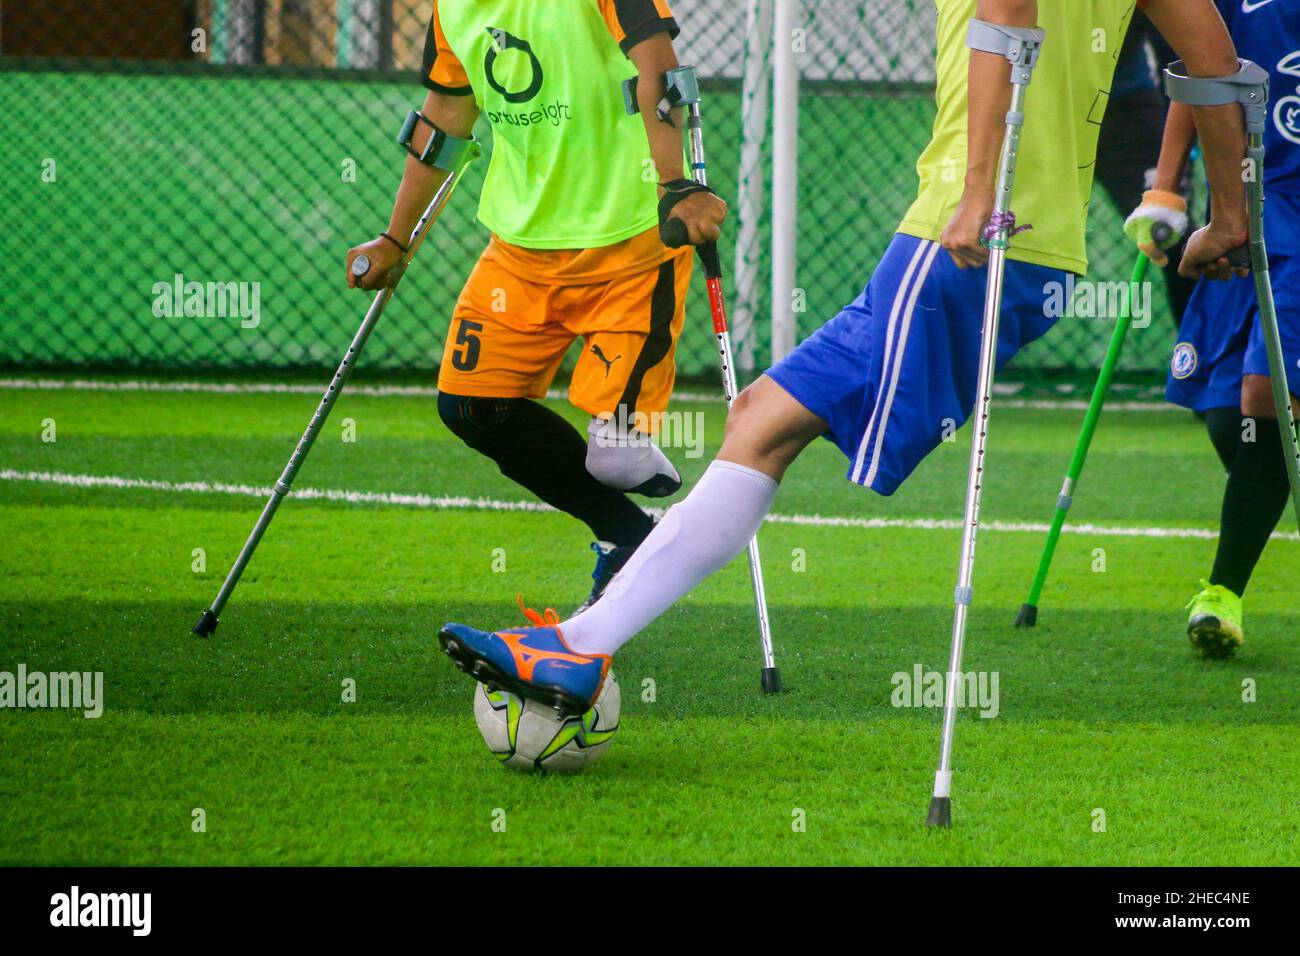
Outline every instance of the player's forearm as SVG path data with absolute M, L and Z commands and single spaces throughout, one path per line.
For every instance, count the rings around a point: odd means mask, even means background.
M 402 179 L 397 191 L 387 231 L 394 238 L 406 244 L 421 216 L 438 189 L 446 179 L 448 174 L 445 170 L 429 167 L 408 155 Z M 423 145 L 415 145 L 414 148 L 421 149 Z
M 408 155 L 387 230 L 390 235 L 405 244 L 431 200 L 449 174 L 444 170 L 428 166 Z M 471 137 L 477 110 L 471 97 L 456 97 L 430 92 L 421 109 L 422 114 L 437 127 L 450 135 L 465 139 Z M 426 124 L 418 123 L 410 145 L 417 151 L 422 151 L 434 133 Z
M 968 109 L 967 126 L 968 148 L 965 186 L 967 194 L 974 196 L 993 195 L 1007 112 L 1010 106 L 1010 65 L 1004 57 L 972 50 L 968 73 Z M 980 0 L 975 14 L 978 19 L 1005 26 L 1032 27 L 1037 23 L 1037 0 Z
M 1227 76 L 1239 69 L 1235 48 L 1219 13 L 1210 0 L 1149 0 L 1145 12 L 1182 60 L 1190 76 L 1201 77 Z M 1242 109 L 1236 105 L 1214 107 L 1195 107 L 1191 111 L 1204 155 L 1207 175 L 1211 187 L 1212 219 L 1224 226 L 1245 229 L 1247 219 L 1241 167 L 1247 148 Z
M 1245 234 L 1248 220 L 1243 174 L 1243 164 L 1246 148 L 1246 137 L 1242 112 L 1240 106 L 1233 105 L 1221 107 L 1196 108 L 1194 112 L 1211 192 L 1211 219 Z
M 657 113 L 658 105 L 664 94 L 664 75 L 679 65 L 669 34 L 662 33 L 651 37 L 633 47 L 628 55 L 638 70 L 636 95 L 658 181 L 662 183 L 685 178 L 681 126 L 682 109 L 673 110 L 673 125 L 660 121 Z
M 1184 104 L 1172 103 L 1169 109 L 1165 124 L 1160 155 L 1157 164 L 1153 188 L 1172 193 L 1179 193 L 1188 157 L 1196 137 L 1196 132 L 1192 108 Z
M 662 183 L 685 178 L 682 142 L 680 127 L 680 109 L 674 111 L 676 128 L 660 121 L 655 117 L 654 106 L 651 106 L 649 115 L 646 114 L 639 83 L 638 99 L 641 103 L 651 154 L 658 177 L 658 181 Z M 653 101 L 658 103 L 658 96 Z

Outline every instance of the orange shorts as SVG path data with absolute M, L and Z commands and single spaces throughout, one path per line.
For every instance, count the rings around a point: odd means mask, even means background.
M 513 246 L 495 237 L 478 261 L 454 309 L 441 364 L 438 388 L 451 394 L 489 398 L 544 397 L 573 340 L 582 337 L 583 347 L 569 386 L 569 402 L 596 417 L 611 416 L 623 405 L 628 416 L 640 411 L 647 417 L 666 410 L 675 379 L 675 349 L 684 319 L 684 309 L 691 270 L 691 248 L 666 250 L 653 229 L 613 246 L 588 250 L 531 250 Z

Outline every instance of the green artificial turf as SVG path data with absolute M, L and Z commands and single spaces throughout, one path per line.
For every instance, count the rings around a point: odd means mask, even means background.
M 591 562 L 586 529 L 559 513 L 291 500 L 283 507 L 211 641 L 190 636 L 262 505 L 254 495 L 66 486 L 0 479 L 0 671 L 103 671 L 106 709 L 98 720 L 59 710 L 0 710 L 0 863 L 145 864 L 1266 864 L 1293 863 L 1298 830 L 1293 782 L 1300 777 L 1300 650 L 1294 601 L 1300 544 L 1272 542 L 1246 599 L 1246 646 L 1234 661 L 1203 663 L 1187 649 L 1182 607 L 1213 558 L 1212 539 L 1066 533 L 1033 631 L 1010 627 L 1036 565 L 1043 534 L 985 527 L 964 669 L 999 674 L 998 716 L 963 712 L 957 727 L 952 831 L 922 827 L 938 748 L 940 711 L 892 706 L 895 674 L 946 667 L 958 531 L 769 523 L 760 534 L 778 659 L 789 690 L 771 698 L 759 694 L 757 640 L 743 557 L 702 586 L 618 654 L 624 722 L 604 759 L 579 777 L 525 777 L 497 766 L 474 728 L 469 683 L 436 649 L 436 628 L 450 618 L 486 627 L 519 621 L 514 595 L 565 612 L 584 596 Z M 262 486 L 274 481 L 315 404 L 314 396 L 0 390 L 0 470 Z M 296 486 L 520 502 L 528 497 L 444 431 L 429 399 L 344 395 Z M 1105 415 L 1070 521 L 1112 527 L 1213 529 L 1223 477 L 1200 425 L 1182 413 L 1116 412 Z M 849 485 L 840 453 L 820 442 L 791 471 L 776 502 L 777 515 L 900 519 L 960 519 L 968 449 L 965 434 L 936 451 L 892 500 Z M 983 515 L 986 522 L 1047 522 L 1082 413 L 1002 407 L 994 412 Z M 668 450 L 692 482 L 716 449 L 724 419 L 720 404 L 681 403 L 675 410 L 702 414 L 707 447 L 698 459 Z M 45 420 L 54 419 L 58 441 L 41 441 Z M 344 418 L 354 421 L 356 442 L 341 441 Z M 207 832 L 193 832 L 194 810 L 204 811 Z

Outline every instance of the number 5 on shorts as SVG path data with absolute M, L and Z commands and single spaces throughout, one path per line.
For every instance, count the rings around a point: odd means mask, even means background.
M 467 319 L 461 319 L 455 340 L 455 345 L 462 348 L 452 353 L 452 364 L 458 371 L 471 371 L 475 369 L 479 361 L 481 346 L 481 339 L 475 333 L 481 332 L 484 328 L 483 323 Z

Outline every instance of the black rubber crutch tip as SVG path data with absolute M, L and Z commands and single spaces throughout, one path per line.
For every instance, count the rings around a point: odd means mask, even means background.
M 782 691 L 783 689 L 779 668 L 774 666 L 763 668 L 761 676 L 761 686 L 763 693 L 777 693 Z
M 1017 628 L 1031 628 L 1036 626 L 1038 609 L 1035 605 L 1026 603 L 1022 605 L 1013 625 Z
M 951 802 L 950 797 L 936 797 L 932 797 L 926 821 L 926 826 L 951 828 Z
M 210 609 L 204 611 L 202 615 L 192 630 L 193 634 L 198 636 L 207 637 L 214 633 L 218 624 L 218 619 Z

